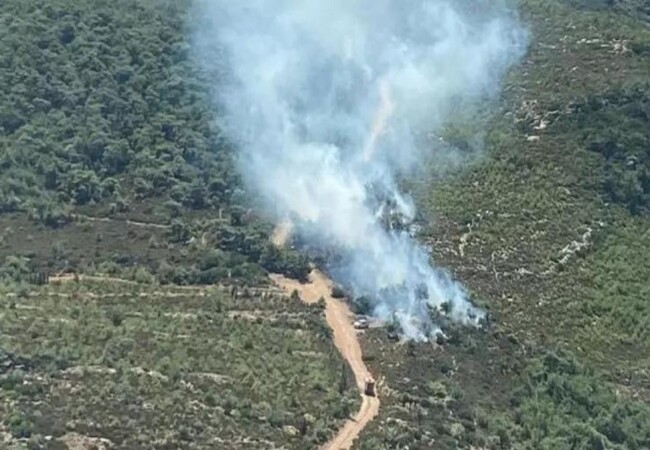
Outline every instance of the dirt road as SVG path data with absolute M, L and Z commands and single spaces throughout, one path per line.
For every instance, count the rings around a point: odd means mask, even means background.
M 301 283 L 296 280 L 290 279 L 280 275 L 271 275 L 271 279 L 284 291 L 289 295 L 296 289 L 299 293 L 302 300 L 308 303 L 316 303 L 322 297 L 326 304 L 325 314 L 327 323 L 332 331 L 334 343 L 340 353 L 350 366 L 362 399 L 361 407 L 354 417 L 346 422 L 344 426 L 328 443 L 323 446 L 321 450 L 346 450 L 351 448 L 354 441 L 369 422 L 378 414 L 380 403 L 379 398 L 365 395 L 364 390 L 366 379 L 371 376 L 362 358 L 362 353 L 356 331 L 353 326 L 353 314 L 346 303 L 331 296 L 332 283 L 323 273 L 316 269 L 309 274 L 309 283 Z M 96 276 L 65 274 L 49 277 L 49 283 L 64 283 L 78 280 L 97 281 L 105 281 L 128 284 L 139 284 L 133 281 L 104 276 Z M 273 242 L 280 246 L 285 244 L 291 232 L 291 222 L 285 221 L 274 233 Z M 198 287 L 198 289 L 204 289 L 207 287 Z M 193 289 L 197 287 L 187 287 Z
M 362 405 L 353 419 L 347 421 L 345 425 L 332 440 L 323 446 L 322 450 L 336 450 L 349 449 L 362 430 L 378 413 L 380 403 L 378 398 L 364 395 L 365 380 L 369 377 L 370 373 L 362 359 L 362 353 L 355 329 L 352 324 L 353 316 L 347 304 L 331 296 L 331 282 L 321 271 L 313 270 L 310 274 L 308 283 L 302 284 L 295 280 L 278 275 L 271 276 L 274 282 L 290 295 L 296 289 L 304 301 L 308 303 L 316 303 L 322 296 L 326 303 L 326 320 L 333 333 L 334 343 L 340 353 L 350 366 L 354 374 L 362 399 Z
M 105 282 L 109 282 L 119 284 L 137 285 L 138 283 L 135 281 L 119 278 L 107 276 L 94 276 L 82 274 L 68 273 L 64 273 L 64 274 L 49 276 L 47 281 L 50 283 L 63 283 L 75 281 L 80 281 Z
M 92 222 L 119 223 L 119 222 L 138 227 L 149 228 L 154 228 L 163 230 L 167 230 L 171 228 L 170 225 L 161 224 L 149 222 L 145 222 L 128 219 L 115 219 L 107 217 L 97 217 L 79 214 L 75 214 L 72 218 L 77 219 L 86 220 Z

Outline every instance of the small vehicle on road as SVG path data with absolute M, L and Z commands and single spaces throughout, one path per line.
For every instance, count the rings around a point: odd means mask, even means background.
M 373 378 L 369 377 L 365 380 L 364 394 L 367 396 L 376 396 L 375 389 L 375 382 Z
M 353 324 L 354 328 L 357 329 L 366 329 L 369 327 L 369 323 L 367 319 L 365 318 L 360 318 L 356 320 L 355 320 Z

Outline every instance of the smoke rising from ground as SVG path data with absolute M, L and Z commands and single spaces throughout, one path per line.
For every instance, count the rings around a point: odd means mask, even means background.
M 207 66 L 222 64 L 222 77 L 217 88 L 219 108 L 223 108 L 227 133 L 240 149 L 240 164 L 246 180 L 266 201 L 278 218 L 291 217 L 314 243 L 336 248 L 340 256 L 329 269 L 335 280 L 370 298 L 376 315 L 387 317 L 397 316 L 407 337 L 421 339 L 435 327 L 429 320 L 428 307 L 451 301 L 453 318 L 463 322 L 474 322 L 482 315 L 469 304 L 465 292 L 442 271 L 431 267 L 429 255 L 401 226 L 386 226 L 391 217 L 403 225 L 415 217 L 414 203 L 397 189 L 396 176 L 414 169 L 431 148 L 421 136 L 440 130 L 449 114 L 461 104 L 471 104 L 496 93 L 501 75 L 522 55 L 525 35 L 500 3 L 443 0 L 204 0 L 196 7 L 201 19 L 194 36 L 199 57 Z

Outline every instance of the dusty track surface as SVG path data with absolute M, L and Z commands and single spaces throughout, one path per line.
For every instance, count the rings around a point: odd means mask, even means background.
M 97 217 L 85 215 L 75 214 L 72 218 L 94 222 L 117 223 L 123 223 L 134 226 L 138 227 L 149 228 L 153 228 L 165 230 L 172 228 L 170 225 L 161 224 L 149 222 L 145 222 L 128 219 L 123 220 L 104 217 Z
M 326 320 L 333 333 L 334 343 L 341 354 L 351 367 L 362 398 L 362 404 L 358 412 L 353 419 L 347 421 L 345 425 L 332 440 L 323 446 L 322 450 L 332 450 L 349 449 L 362 430 L 378 413 L 380 403 L 378 397 L 368 396 L 364 394 L 365 379 L 371 375 L 362 358 L 362 353 L 355 329 L 352 324 L 352 313 L 346 303 L 331 296 L 331 282 L 323 273 L 314 269 L 310 274 L 310 282 L 302 284 L 297 281 L 278 275 L 271 276 L 274 282 L 289 294 L 297 290 L 304 301 L 308 303 L 315 303 L 322 297 L 326 304 Z
M 48 276 L 48 283 L 54 284 L 58 284 L 70 282 L 76 282 L 87 281 L 101 283 L 101 282 L 137 286 L 148 286 L 145 284 L 132 280 L 104 275 L 92 275 L 69 273 L 64 273 L 62 274 Z M 214 288 L 223 288 L 222 286 L 214 285 L 190 285 L 186 286 L 176 285 L 170 286 L 177 290 L 188 290 L 202 292 Z M 173 292 L 167 292 L 171 297 L 175 296 Z M 156 292 L 161 293 L 161 291 Z
M 53 276 L 49 276 L 48 281 L 50 283 L 63 283 L 77 281 L 81 281 L 106 282 L 110 282 L 120 284 L 136 285 L 140 284 L 134 281 L 125 279 L 107 276 L 95 276 L 80 274 L 67 273 Z

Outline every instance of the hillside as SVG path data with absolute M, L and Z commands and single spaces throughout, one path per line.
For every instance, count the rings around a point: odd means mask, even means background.
M 3 373 L 0 383 L 0 441 L 17 444 L 22 437 L 30 448 L 79 448 L 71 444 L 76 438 L 101 448 L 193 448 L 302 448 L 324 442 L 355 407 L 355 398 L 346 395 L 346 383 L 354 383 L 332 345 L 318 306 L 306 306 L 273 290 L 232 290 L 220 288 L 179 289 L 97 279 L 83 280 L 71 280 L 21 293 L 3 292 L 0 345 L 0 362 Z
M 224 137 L 209 95 L 214 75 L 196 67 L 189 42 L 190 0 L 5 0 L 0 6 L 0 444 L 13 448 L 319 448 L 358 408 L 353 377 L 332 344 L 322 308 L 287 298 L 269 284 L 268 272 L 305 280 L 310 269 L 306 255 L 271 245 L 272 222 L 259 211 L 256 198 L 245 190 L 235 166 L 236 150 Z M 443 322 L 449 343 L 394 343 L 384 328 L 371 328 L 360 338 L 367 367 L 381 376 L 379 416 L 365 428 L 354 449 L 650 449 L 650 65 L 650 3 L 645 0 L 516 0 L 516 6 L 530 30 L 530 48 L 524 60 L 505 78 L 502 95 L 484 122 L 480 155 L 465 165 L 440 177 L 434 162 L 415 178 L 402 180 L 421 210 L 419 239 L 432 247 L 432 258 L 468 286 L 473 300 L 490 313 L 488 331 L 460 329 Z M 476 146 L 476 123 L 447 129 L 444 138 L 461 149 Z M 81 273 L 91 277 L 55 279 L 60 273 Z
M 250 213 L 250 204 L 234 169 L 232 150 L 222 137 L 208 98 L 210 75 L 199 72 L 191 61 L 186 26 L 188 2 L 176 1 L 154 2 L 138 1 L 107 2 L 41 1 L 9 1 L 2 4 L 0 45 L 2 100 L 0 107 L 0 195 L 2 255 L 28 252 L 34 270 L 84 270 L 87 265 L 115 271 L 125 267 L 142 266 L 158 274 L 161 280 L 182 284 L 217 282 L 229 278 L 242 282 L 261 279 L 260 266 L 305 277 L 306 262 L 297 255 L 284 255 L 267 244 L 270 227 Z M 116 226 L 102 227 L 102 222 L 82 225 L 89 218 L 115 218 Z M 125 218 L 166 227 L 122 227 Z M 73 237 L 90 229 L 98 237 L 75 242 Z M 12 233 L 22 233 L 33 245 L 11 239 Z M 103 241 L 104 234 L 111 234 L 110 242 Z M 48 253 L 56 246 L 57 257 Z M 27 216 L 33 225 L 22 221 Z
M 370 334 L 364 344 L 372 368 L 387 377 L 380 420 L 371 425 L 358 448 L 478 448 L 557 449 L 598 448 L 642 449 L 650 447 L 650 359 L 649 310 L 650 168 L 650 30 L 647 19 L 649 4 L 629 2 L 553 2 L 519 1 L 523 19 L 531 26 L 532 42 L 525 62 L 506 79 L 501 111 L 492 117 L 485 140 L 484 157 L 446 179 L 422 179 L 411 183 L 429 221 L 420 238 L 432 244 L 436 258 L 470 286 L 474 299 L 488 309 L 494 325 L 488 333 L 469 334 L 463 330 L 446 348 L 410 346 L 395 348 L 382 333 Z

